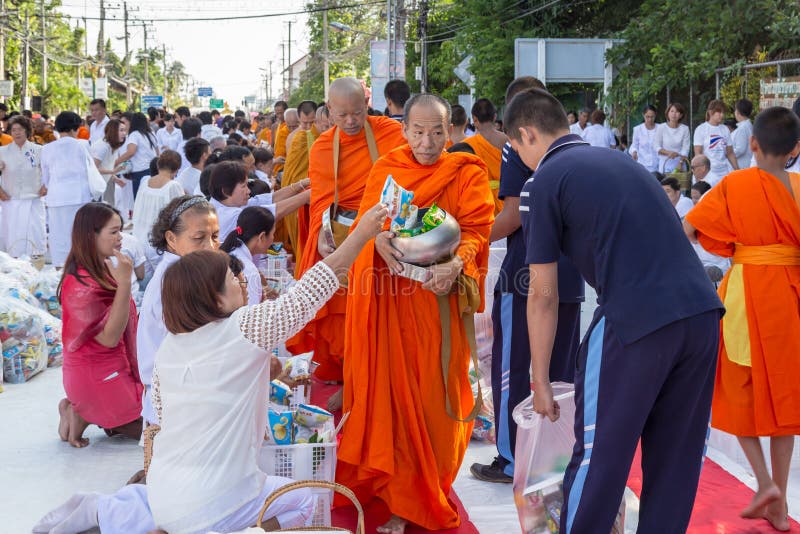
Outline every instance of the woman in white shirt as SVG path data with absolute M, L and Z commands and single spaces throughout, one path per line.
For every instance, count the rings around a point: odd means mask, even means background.
M 174 199 L 160 212 L 157 220 L 152 228 L 149 244 L 162 256 L 145 290 L 141 305 L 137 335 L 137 352 L 140 377 L 145 388 L 142 406 L 142 414 L 147 424 L 156 424 L 157 420 L 151 399 L 151 388 L 153 365 L 156 352 L 167 333 L 162 314 L 162 281 L 165 270 L 182 256 L 198 250 L 218 249 L 219 245 L 219 228 L 217 216 L 213 208 L 205 198 L 185 195 Z
M 719 100 L 712 100 L 708 106 L 706 114 L 706 122 L 697 127 L 694 133 L 694 155 L 704 154 L 708 158 L 711 164 L 710 172 L 705 179 L 712 187 L 731 171 L 739 168 L 733 149 L 730 131 L 723 123 L 725 113 L 727 109 L 724 103 Z
M 211 170 L 210 185 L 211 203 L 217 211 L 219 218 L 221 235 L 228 235 L 235 227 L 240 212 L 247 206 L 262 206 L 272 211 L 277 221 L 287 214 L 295 211 L 301 206 L 309 201 L 310 191 L 305 189 L 309 183 L 307 179 L 280 190 L 273 194 L 268 193 L 255 196 L 251 198 L 247 182 L 247 170 L 244 164 L 237 161 L 221 161 Z
M 258 304 L 264 299 L 261 275 L 254 261 L 255 255 L 266 254 L 273 242 L 275 230 L 275 222 L 273 214 L 267 208 L 252 206 L 243 209 L 237 219 L 235 228 L 225 239 L 220 247 L 220 249 L 238 258 L 243 264 L 243 273 L 247 283 L 248 305 Z
M 644 110 L 643 116 L 644 122 L 636 126 L 633 131 L 633 139 L 629 151 L 634 160 L 637 161 L 649 171 L 653 172 L 658 170 L 658 156 L 655 141 L 656 133 L 659 125 L 655 124 L 656 114 L 656 109 L 651 105 L 647 105 Z
M 138 195 L 135 201 L 133 212 L 133 233 L 142 243 L 149 243 L 151 230 L 162 209 L 167 206 L 172 199 L 183 196 L 184 192 L 181 184 L 174 180 L 181 165 L 180 155 L 175 151 L 167 150 L 158 157 L 157 163 L 158 173 L 143 181 L 140 186 Z
M 592 146 L 606 148 L 616 148 L 616 140 L 611 129 L 604 125 L 606 118 L 606 114 L 601 110 L 597 109 L 592 112 L 591 119 L 592 124 L 586 127 L 581 134 L 584 140 Z
M 59 139 L 42 147 L 41 152 L 42 184 L 48 189 L 45 199 L 48 213 L 50 253 L 53 265 L 57 268 L 63 267 L 71 246 L 71 236 L 74 219 L 79 208 L 92 200 L 88 182 L 88 165 L 94 165 L 94 161 L 89 153 L 88 142 L 76 139 L 82 120 L 75 112 L 64 111 L 56 117 L 55 128 L 59 135 Z
M 688 126 L 681 123 L 685 115 L 685 110 L 681 103 L 669 103 L 666 114 L 667 121 L 656 128 L 655 147 L 659 156 L 659 171 L 666 174 L 674 171 L 683 159 L 688 158 L 690 146 L 690 132 Z
M 181 130 L 175 127 L 173 114 L 168 113 L 164 115 L 164 127 L 160 128 L 156 133 L 156 137 L 158 146 L 161 151 L 168 150 L 172 150 L 177 152 L 183 138 Z
M 5 249 L 12 257 L 45 255 L 46 251 L 45 207 L 42 198 L 46 193 L 46 189 L 42 184 L 40 161 L 41 147 L 28 140 L 32 133 L 31 120 L 19 114 L 8 121 L 8 131 L 13 141 L 0 149 L 0 204 L 2 208 L 0 219 L 0 242 L 5 243 Z
M 149 166 L 152 159 L 158 156 L 159 152 L 156 138 L 148 126 L 147 117 L 142 113 L 133 113 L 131 117 L 125 152 L 120 155 L 115 162 L 115 166 L 130 160 L 131 164 L 130 178 L 133 183 L 133 195 L 135 200 L 142 178 L 149 176 Z
M 118 156 L 120 148 L 124 145 L 127 134 L 127 126 L 118 119 L 109 119 L 106 124 L 102 140 L 95 141 L 91 146 L 91 152 L 99 172 L 106 179 L 108 184 L 102 200 L 110 205 L 115 206 L 115 188 L 119 186 L 124 187 L 127 183 L 116 176 L 125 169 L 125 165 L 113 166 Z M 129 210 L 121 212 L 124 224 L 128 222 Z
M 104 532 L 140 532 L 157 529 L 173 534 L 214 531 L 231 532 L 254 526 L 266 497 L 290 480 L 264 474 L 257 463 L 267 424 L 271 350 L 298 332 L 337 291 L 340 281 L 364 245 L 381 231 L 388 210 L 377 205 L 364 214 L 359 224 L 338 249 L 304 274 L 297 284 L 276 300 L 245 307 L 240 282 L 229 269 L 227 256 L 220 252 L 202 251 L 191 253 L 174 263 L 163 276 L 164 317 L 169 333 L 157 353 L 154 377 L 155 399 L 161 429 L 154 439 L 152 460 L 145 485 L 127 485 L 112 496 L 77 495 L 36 524 L 33 532 L 48 532 L 55 528 L 64 532 L 84 531 L 97 526 Z M 265 530 L 303 526 L 312 514 L 314 501 L 310 491 L 304 489 L 281 496 L 266 512 Z

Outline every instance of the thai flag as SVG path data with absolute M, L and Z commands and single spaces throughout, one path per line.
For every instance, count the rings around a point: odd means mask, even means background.
M 724 149 L 724 138 L 720 135 L 711 135 L 709 141 L 709 150 L 714 149 L 720 146 Z

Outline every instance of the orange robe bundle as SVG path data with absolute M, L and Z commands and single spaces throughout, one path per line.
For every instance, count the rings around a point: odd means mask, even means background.
M 712 426 L 738 436 L 775 436 L 800 434 L 800 288 L 800 174 L 791 175 L 795 199 L 780 180 L 763 170 L 752 168 L 732 172 L 702 198 L 701 202 L 685 217 L 696 229 L 700 244 L 711 253 L 733 258 L 734 265 L 720 284 L 719 293 L 728 310 L 722 321 L 720 348 L 712 410 Z
M 314 350 L 314 360 L 320 365 L 315 374 L 322 381 L 342 381 L 342 362 L 344 351 L 344 329 L 347 289 L 340 289 L 301 332 L 287 342 L 287 347 L 294 355 Z M 300 276 L 322 259 L 318 250 L 318 240 L 322 222 L 322 214 L 334 203 L 333 137 L 337 127 L 333 127 L 319 136 L 313 145 L 309 159 L 309 177 L 311 181 L 311 198 L 309 208 L 309 230 L 296 275 Z M 339 189 L 339 207 L 343 210 L 358 210 L 368 175 L 373 165 L 367 145 L 364 129 L 353 137 L 340 131 L 340 148 L 338 177 Z M 404 143 L 400 123 L 388 117 L 370 116 L 368 120 L 374 134 L 379 154 L 385 154 Z
M 291 145 L 288 149 L 283 173 L 282 186 L 288 187 L 308 177 L 309 152 L 312 144 L 320 134 L 313 125 L 310 131 L 297 131 L 292 140 Z M 294 253 L 297 267 L 301 262 L 303 245 L 308 234 L 308 206 L 304 205 L 294 213 L 287 214 L 283 219 L 289 243 Z
M 502 151 L 493 145 L 480 134 L 476 134 L 467 138 L 463 141 L 471 146 L 477 156 L 481 158 L 488 167 L 490 188 L 493 196 L 495 208 L 495 216 L 502 210 L 503 202 L 498 198 L 500 183 L 501 161 Z
M 257 141 L 260 143 L 265 141 L 268 145 L 272 146 L 272 136 L 270 128 L 262 128 L 257 137 Z
M 351 272 L 345 336 L 343 413 L 350 412 L 338 452 L 337 481 L 354 490 L 363 503 L 377 496 L 393 513 L 429 530 L 456 528 L 460 522 L 456 506 L 448 497 L 470 439 L 472 423 L 460 423 L 446 415 L 444 382 L 441 364 L 441 326 L 436 295 L 415 281 L 392 275 L 370 241 L 355 261 Z M 372 170 L 362 200 L 360 214 L 378 202 L 388 173 L 403 187 L 414 192 L 414 203 L 422 208 L 436 203 L 459 221 L 462 233 L 457 253 L 464 261 L 464 274 L 478 281 L 481 288 L 487 267 L 490 234 L 494 209 L 484 163 L 473 154 L 445 152 L 435 164 L 426 167 L 416 162 L 408 144 L 379 159 Z M 451 350 L 448 384 L 454 415 L 462 419 L 468 415 L 474 403 L 468 376 L 470 352 L 455 293 L 450 296 Z

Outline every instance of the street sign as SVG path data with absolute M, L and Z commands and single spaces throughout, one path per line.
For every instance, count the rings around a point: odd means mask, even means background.
M 211 98 L 209 102 L 209 107 L 212 108 L 216 109 L 220 109 L 224 107 L 224 103 L 223 99 L 219 99 Z
M 94 86 L 92 78 L 81 78 L 79 86 L 81 91 L 89 98 L 94 98 Z
M 140 102 L 140 107 L 142 111 L 146 111 L 150 107 L 163 108 L 164 104 L 164 97 L 161 95 L 142 95 Z
M 199 87 L 198 90 L 198 96 L 201 97 L 212 97 L 213 95 L 213 88 L 211 87 Z
M 108 99 L 108 80 L 106 77 L 102 77 L 96 79 L 94 83 L 94 98 L 104 99 Z
M 0 80 L 0 96 L 8 97 L 13 96 L 13 80 Z
M 256 100 L 256 96 L 254 95 L 249 95 L 244 97 L 244 101 L 246 105 L 250 105 L 255 104 Z

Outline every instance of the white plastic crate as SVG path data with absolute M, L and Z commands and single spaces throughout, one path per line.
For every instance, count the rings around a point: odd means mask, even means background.
M 336 443 L 322 443 L 315 444 L 275 445 L 265 443 L 262 447 L 259 460 L 259 466 L 267 475 L 289 478 L 297 481 L 308 480 L 335 481 L 336 453 Z M 333 495 L 331 490 L 312 488 L 312 493 L 315 499 L 315 506 L 312 522 L 312 526 L 331 526 L 331 510 Z

